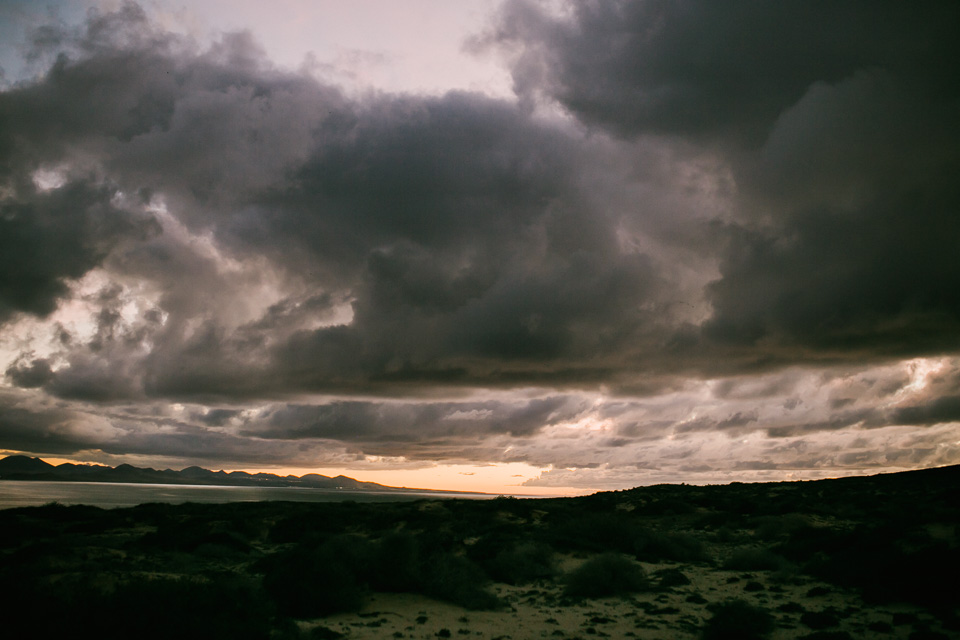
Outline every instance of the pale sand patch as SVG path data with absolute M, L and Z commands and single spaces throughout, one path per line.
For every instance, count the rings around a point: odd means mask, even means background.
M 911 613 L 932 629 L 940 628 L 932 616 L 913 606 L 875 607 L 864 604 L 857 594 L 799 576 L 789 583 L 776 582 L 769 572 L 724 571 L 705 566 L 643 563 L 649 576 L 664 568 L 678 568 L 690 579 L 692 584 L 663 591 L 654 590 L 625 597 L 613 597 L 570 602 L 562 597 L 562 588 L 554 581 L 519 587 L 497 583 L 490 588 L 508 605 L 499 611 L 473 611 L 415 594 L 371 594 L 359 613 L 335 615 L 303 623 L 304 629 L 320 625 L 356 640 L 395 638 L 430 640 L 441 638 L 521 640 L 550 638 L 585 639 L 601 637 L 661 640 L 699 637 L 701 624 L 712 616 L 706 604 L 739 598 L 763 608 L 776 617 L 779 626 L 772 636 L 773 640 L 794 640 L 814 632 L 800 622 L 802 611 L 791 611 L 799 604 L 806 612 L 835 611 L 840 623 L 829 631 L 848 631 L 853 638 L 881 638 L 906 639 L 915 628 L 909 624 L 893 627 L 890 633 L 874 633 L 867 628 L 870 623 L 891 623 L 893 612 Z M 763 584 L 763 591 L 751 591 L 746 588 L 750 582 Z M 814 586 L 827 591 L 818 597 L 807 595 Z M 564 559 L 564 569 L 577 565 L 576 559 Z M 786 612 L 777 608 L 788 604 Z

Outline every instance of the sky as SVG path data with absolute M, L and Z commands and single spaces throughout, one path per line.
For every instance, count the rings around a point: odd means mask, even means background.
M 529 495 L 566 495 L 652 484 L 774 481 L 862 475 L 960 463 L 960 51 L 957 2 L 624 0 L 570 2 L 521 0 L 195 1 L 0 1 L 0 452 L 99 464 L 337 474 L 394 485 Z

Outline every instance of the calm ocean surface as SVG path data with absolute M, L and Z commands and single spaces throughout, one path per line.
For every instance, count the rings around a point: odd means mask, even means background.
M 61 482 L 0 480 L 0 509 L 29 506 L 38 506 L 53 502 L 69 505 L 82 504 L 108 508 L 133 506 L 144 503 L 157 502 L 178 504 L 183 502 L 206 503 L 269 501 L 324 502 L 352 500 L 358 502 L 379 502 L 413 500 L 425 498 L 465 498 L 476 499 L 493 498 L 493 495 L 460 493 L 437 493 L 410 491 L 380 492 L 283 487 L 244 487 L 121 483 Z

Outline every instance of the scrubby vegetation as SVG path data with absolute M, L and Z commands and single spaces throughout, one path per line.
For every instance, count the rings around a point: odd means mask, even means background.
M 723 565 L 726 569 L 746 571 L 776 571 L 783 570 L 789 567 L 789 562 L 781 556 L 765 548 L 744 548 L 735 550 Z
M 830 607 L 834 593 L 856 593 L 864 603 L 907 603 L 927 613 L 925 619 L 890 618 L 862 624 L 859 635 L 906 627 L 919 638 L 960 632 L 956 598 L 948 588 L 960 571 L 958 470 L 948 469 L 890 476 L 818 482 L 697 487 L 667 485 L 567 499 L 424 500 L 401 503 L 253 503 L 218 505 L 150 505 L 114 510 L 56 505 L 0 511 L 0 583 L 6 620 L 31 620 L 31 626 L 20 637 L 63 637 L 94 629 L 103 637 L 206 637 L 257 638 L 334 637 L 326 626 L 298 626 L 296 621 L 317 620 L 340 612 L 361 610 L 374 592 L 418 594 L 472 610 L 510 611 L 511 604 L 498 597 L 503 585 L 548 598 L 556 606 L 599 598 L 625 598 L 647 616 L 679 615 L 676 607 L 662 604 L 668 596 L 691 612 L 680 628 L 707 638 L 766 636 L 776 621 L 812 638 L 844 638 L 857 611 Z M 726 603 L 690 580 L 706 571 L 743 596 Z M 806 606 L 783 599 L 785 585 L 815 602 Z
M 565 577 L 565 595 L 577 598 L 592 598 L 638 592 L 649 588 L 649 583 L 641 566 L 619 554 L 608 552 L 588 560 Z
M 713 615 L 704 626 L 702 636 L 703 640 L 763 640 L 770 637 L 775 628 L 775 619 L 770 613 L 743 600 L 731 600 L 714 607 Z

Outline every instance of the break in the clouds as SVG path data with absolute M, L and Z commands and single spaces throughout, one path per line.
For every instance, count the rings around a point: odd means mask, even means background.
M 510 1 L 498 4 L 461 37 L 462 50 L 510 72 L 514 92 L 434 91 L 365 85 L 341 57 L 293 67 L 272 61 L 256 30 L 222 32 L 207 40 L 171 27 L 163 3 L 91 10 L 83 21 L 52 20 L 20 30 L 23 77 L 6 77 L 0 103 L 0 311 L 4 384 L 0 398 L 0 448 L 43 455 L 249 468 L 409 469 L 429 465 L 529 465 L 528 487 L 624 487 L 645 482 L 811 477 L 956 463 L 960 365 L 960 270 L 956 263 L 960 133 L 954 3 L 597 2 L 563 5 Z

